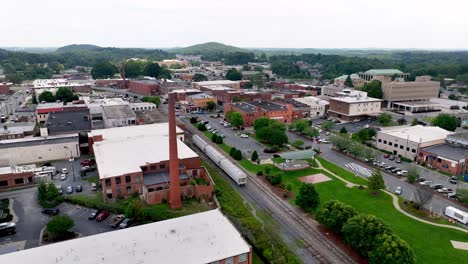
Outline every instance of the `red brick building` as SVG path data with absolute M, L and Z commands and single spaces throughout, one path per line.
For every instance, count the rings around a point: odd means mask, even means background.
M 156 95 L 158 95 L 160 91 L 161 81 L 159 80 L 130 80 L 128 84 L 128 85 L 130 92 L 147 96 Z
M 295 114 L 293 109 L 293 105 L 289 104 L 282 104 L 270 101 L 251 101 L 249 102 L 239 102 L 227 104 L 225 105 L 224 110 L 225 112 L 234 111 L 241 113 L 244 123 L 243 127 L 247 127 L 252 126 L 256 119 L 260 117 L 266 117 L 277 120 L 283 123 L 290 123 L 294 121 L 298 118 L 297 113 Z
M 0 94 L 6 95 L 10 94 L 10 88 L 12 85 L 12 83 L 7 83 L 1 82 L 0 85 Z
M 17 187 L 21 187 L 27 185 L 34 184 L 34 170 L 35 166 L 16 166 L 12 165 L 7 167 L 0 167 L 0 189 L 3 189 Z

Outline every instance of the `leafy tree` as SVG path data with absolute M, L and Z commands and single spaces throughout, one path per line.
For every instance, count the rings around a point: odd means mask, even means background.
M 197 73 L 196 75 L 195 73 L 192 79 L 193 82 L 198 82 L 207 81 L 208 79 L 205 75 Z
M 197 123 L 198 122 L 198 118 L 193 116 L 191 117 L 190 118 L 190 123 L 193 124 Z
M 64 237 L 68 234 L 68 230 L 74 226 L 74 221 L 67 215 L 59 215 L 55 216 L 48 222 L 46 227 L 48 232 L 53 238 L 54 239 L 60 239 Z
M 211 139 L 212 142 L 216 143 L 218 136 L 216 134 L 212 134 Z
M 347 149 L 352 156 L 353 154 L 354 158 L 356 158 L 364 155 L 364 151 L 365 147 L 364 145 L 358 143 L 352 142 L 352 143 L 348 145 Z
M 224 63 L 227 65 L 232 65 L 247 64 L 247 63 L 255 60 L 255 56 L 254 53 L 250 52 L 231 52 L 223 55 L 224 57 Z
M 343 151 L 347 149 L 350 144 L 352 144 L 351 139 L 343 137 L 343 136 L 332 135 L 329 139 L 334 148 L 340 151 Z
M 456 129 L 460 124 L 459 125 L 459 121 L 455 116 L 448 114 L 439 114 L 437 117 L 432 120 L 432 125 L 437 126 L 446 130 L 451 131 L 455 131 Z
M 345 86 L 350 87 L 354 87 L 353 82 L 350 76 L 351 75 L 348 75 L 344 83 Z
M 95 79 L 100 79 L 111 78 L 116 74 L 119 72 L 118 67 L 113 64 L 107 61 L 105 62 L 101 62 L 96 64 L 92 67 L 91 74 L 94 80 Z
M 375 238 L 380 235 L 385 234 L 391 234 L 390 228 L 380 219 L 376 217 L 371 215 L 360 214 L 351 218 L 343 225 L 342 232 L 345 242 L 358 252 L 364 257 L 368 257 L 370 252 L 377 246 L 377 242 Z
M 298 119 L 300 120 L 296 120 L 293 124 L 294 127 L 297 132 L 303 133 L 306 129 L 310 127 L 309 121 L 302 119 Z
M 278 121 L 273 119 L 265 118 L 258 118 L 259 122 L 254 123 L 254 127 L 256 132 L 256 136 L 261 140 L 269 143 L 273 145 L 280 146 L 288 142 L 288 138 L 286 134 L 286 129 L 284 125 Z
M 128 60 L 125 64 L 125 73 L 126 77 L 130 78 L 134 78 L 145 74 L 144 67 L 145 69 L 146 64 L 145 62 L 133 60 Z
M 237 149 L 234 154 L 234 156 L 233 156 L 235 160 L 242 160 L 243 157 L 242 154 L 241 150 Z
M 302 133 L 311 137 L 312 137 L 316 138 L 320 136 L 320 135 L 319 131 L 315 128 L 310 128 L 310 127 L 308 128 Z
M 454 94 L 450 94 L 448 97 L 448 99 L 453 100 L 459 100 L 459 97 Z
M 63 87 L 59 87 L 57 91 L 55 96 L 57 101 L 58 100 L 59 100 L 63 102 L 70 102 L 74 100 L 76 98 L 72 91 L 70 89 Z
M 127 205 L 125 209 L 125 216 L 128 218 L 134 218 L 140 216 L 142 205 L 141 201 L 139 200 L 134 200 L 127 204 Z
M 241 80 L 242 80 L 242 73 L 236 69 L 234 68 L 232 68 L 228 70 L 225 77 L 228 80 L 234 81 Z
M 146 102 L 155 104 L 158 109 L 161 102 L 161 98 L 158 96 L 144 96 L 142 99 L 143 102 Z
M 243 118 L 241 114 L 241 113 L 234 111 L 229 111 L 226 115 L 227 120 L 230 122 L 233 127 L 235 127 L 240 128 L 244 123 Z
M 353 138 L 358 140 L 361 141 L 365 141 L 372 140 L 372 139 L 376 134 L 376 130 L 372 128 L 364 128 L 353 134 Z
M 254 69 L 254 71 L 262 72 L 263 71 L 263 67 L 259 66 L 255 66 Z
M 253 161 L 257 161 L 259 159 L 258 154 L 256 150 L 254 150 L 252 154 L 251 159 Z
M 223 137 L 219 136 L 216 138 L 216 144 L 223 144 Z
M 51 93 L 53 92 L 47 91 L 42 92 L 39 96 L 39 102 L 44 102 L 42 101 L 49 102 L 55 102 L 56 100 L 55 96 Z
M 263 88 L 265 84 L 264 81 L 264 75 L 260 72 L 254 75 L 254 76 L 250 78 L 251 83 L 259 89 L 259 88 Z
M 375 171 L 373 173 L 371 177 L 369 177 L 369 189 L 373 191 L 375 193 L 377 193 L 378 190 L 383 189 L 385 188 L 385 184 L 379 167 L 377 167 Z
M 406 176 L 408 180 L 408 182 L 413 183 L 417 181 L 420 177 L 420 173 L 418 168 L 414 165 L 412 165 L 408 170 L 408 172 Z
M 411 127 L 412 126 L 418 125 L 419 120 L 417 118 L 413 118 L 411 123 Z
M 414 253 L 406 241 L 393 234 L 383 233 L 376 236 L 375 241 L 375 247 L 370 251 L 368 255 L 370 264 L 388 264 L 399 263 L 412 264 L 416 262 Z
M 258 117 L 254 122 L 253 127 L 254 125 L 254 130 L 256 130 L 256 131 L 261 128 L 266 127 L 270 124 L 270 119 L 266 117 Z
M 163 66 L 162 68 L 161 66 L 161 70 L 159 76 L 160 79 L 171 79 L 172 77 L 171 71 L 165 66 Z
M 299 194 L 297 196 L 295 200 L 296 204 L 301 208 L 305 210 L 310 210 L 315 208 L 319 205 L 320 201 L 319 195 L 315 188 L 312 184 L 306 183 L 302 183 L 299 190 Z
M 291 145 L 297 148 L 301 148 L 304 144 L 304 141 L 300 140 L 295 140 L 297 141 L 294 141 Z
M 143 75 L 151 77 L 158 78 L 161 72 L 161 68 L 159 64 L 157 63 L 149 62 L 144 65 L 143 72 L 142 76 Z
M 285 132 L 277 128 L 272 128 L 272 130 L 270 132 L 270 137 L 268 141 L 273 145 L 277 146 L 281 146 L 286 143 L 288 142 L 288 138 Z
M 349 219 L 359 214 L 353 207 L 342 202 L 337 200 L 332 200 L 325 202 L 321 209 L 317 212 L 316 217 L 317 221 L 331 230 L 336 233 L 340 234 L 343 226 Z
M 414 197 L 416 205 L 415 205 L 417 209 L 421 209 L 425 206 L 430 203 L 433 197 L 433 196 L 432 192 L 426 190 L 421 188 L 416 188 L 416 192 L 414 193 Z
M 322 129 L 329 131 L 333 129 L 335 127 L 335 123 L 334 123 L 330 121 L 326 121 L 321 124 Z
M 229 155 L 232 157 L 234 157 L 234 156 L 237 151 L 238 150 L 234 147 L 230 149 L 230 151 Z
M 343 126 L 340 130 L 340 133 L 343 134 L 347 134 L 347 130 L 346 127 Z
M 214 101 L 210 101 L 208 102 L 207 103 L 207 109 L 210 111 L 214 111 L 212 110 L 216 109 L 216 103 Z
M 205 125 L 201 123 L 199 124 L 198 125 L 198 130 L 201 131 L 207 131 L 207 129 Z
M 388 126 L 392 124 L 393 120 L 391 115 L 387 113 L 382 113 L 377 117 L 377 121 L 380 125 L 384 126 Z
M 251 67 L 247 64 L 245 65 L 243 65 L 242 68 L 243 71 L 251 71 Z

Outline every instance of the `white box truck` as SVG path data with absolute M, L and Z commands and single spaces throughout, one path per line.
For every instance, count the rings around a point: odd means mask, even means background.
M 468 213 L 467 213 L 456 208 L 451 206 L 445 208 L 445 215 L 460 222 L 464 224 L 467 224 L 468 222 Z

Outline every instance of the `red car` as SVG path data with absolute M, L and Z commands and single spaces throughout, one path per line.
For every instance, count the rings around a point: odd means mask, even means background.
M 104 220 L 111 215 L 110 214 L 110 213 L 106 211 L 104 211 L 100 213 L 99 214 L 96 218 L 96 221 L 100 222 Z
M 93 159 L 89 159 L 81 161 L 81 166 L 91 166 L 95 165 L 95 160 Z
M 382 157 L 387 158 L 389 158 L 390 155 L 388 154 L 386 154 Z

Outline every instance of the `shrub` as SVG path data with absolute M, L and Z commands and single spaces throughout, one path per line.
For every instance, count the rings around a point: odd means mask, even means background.
M 51 236 L 55 238 L 56 239 L 60 239 L 66 236 L 69 232 L 68 230 L 74 226 L 74 221 L 67 215 L 56 215 L 58 216 L 54 216 L 48 223 L 47 226 L 47 230 Z
M 240 150 L 236 150 L 233 157 L 234 157 L 235 160 L 242 160 L 243 156 L 242 157 L 242 152 Z
M 281 184 L 283 175 L 281 174 L 283 173 L 277 173 L 279 174 L 272 175 L 268 175 L 267 174 L 266 179 L 270 184 L 275 185 Z
M 259 171 L 255 174 L 258 176 L 262 176 L 263 175 L 263 171 Z
M 293 142 L 292 145 L 293 146 L 296 148 L 300 148 L 304 145 L 304 141 L 300 140 L 297 140 Z
M 340 201 L 336 200 L 330 200 L 325 203 L 321 209 L 317 212 L 316 217 L 317 221 L 328 228 L 336 233 L 340 234 L 343 226 L 349 219 L 357 215 L 358 213 L 354 208 Z
M 201 123 L 198 125 L 198 130 L 201 131 L 207 131 L 207 129 L 205 125 Z
M 258 158 L 258 154 L 256 150 L 254 150 L 252 154 L 251 159 L 253 161 L 257 161 L 259 157 Z
M 223 137 L 219 136 L 217 136 L 216 140 L 216 144 L 223 144 Z
M 238 150 L 234 147 L 233 146 L 230 150 L 229 155 L 232 157 L 234 157 L 234 155 L 237 151 Z
M 193 123 L 191 124 L 197 123 L 198 120 L 197 119 L 199 118 L 195 117 L 190 117 L 190 123 Z
M 319 205 L 320 201 L 319 195 L 315 188 L 312 184 L 302 183 L 300 187 L 299 193 L 296 198 L 296 204 L 303 209 L 306 210 L 314 209 L 315 208 Z
M 375 238 L 376 242 L 376 246 L 373 250 L 369 252 L 369 264 L 384 264 L 401 263 L 410 264 L 415 263 L 415 257 L 414 253 L 407 243 L 407 242 L 401 239 L 397 235 L 384 233 L 379 235 Z
M 216 134 L 212 134 L 211 139 L 212 142 L 216 143 L 218 136 Z

